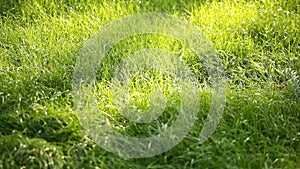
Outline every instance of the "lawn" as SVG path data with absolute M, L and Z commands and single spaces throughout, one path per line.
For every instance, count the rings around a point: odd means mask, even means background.
M 0 0 L 0 152 L 0 168 L 160 168 L 284 168 L 291 169 L 300 167 L 300 7 L 300 1 L 268 0 L 233 1 L 227 0 L 213 1 L 181 0 L 159 1 L 129 0 L 99 1 L 93 0 Z M 214 133 L 204 143 L 198 139 L 212 101 L 211 82 L 203 63 L 189 48 L 179 41 L 163 35 L 148 34 L 132 36 L 119 42 L 110 50 L 97 70 L 97 82 L 94 90 L 99 109 L 109 117 L 112 125 L 120 133 L 136 137 L 148 137 L 164 131 L 166 127 L 171 126 L 176 118 L 178 106 L 181 102 L 178 93 L 172 91 L 174 79 L 167 74 L 149 70 L 133 76 L 128 90 L 135 105 L 143 111 L 149 110 L 147 96 L 155 89 L 152 83 L 159 82 L 164 86 L 163 90 L 168 101 L 166 109 L 159 119 L 149 124 L 134 123 L 120 115 L 116 106 L 122 106 L 123 102 L 117 100 L 120 96 L 112 94 L 111 82 L 116 66 L 125 58 L 145 48 L 159 48 L 182 56 L 199 83 L 199 92 L 200 108 L 196 110 L 197 119 L 193 127 L 184 139 L 172 149 L 156 156 L 144 158 L 124 158 L 103 149 L 88 135 L 80 124 L 75 108 L 72 81 L 78 54 L 92 36 L 111 22 L 126 16 L 145 12 L 163 12 L 181 18 L 198 27 L 215 48 L 222 63 L 226 80 L 226 102 L 222 119 Z M 143 81 L 147 75 L 151 76 L 148 80 Z

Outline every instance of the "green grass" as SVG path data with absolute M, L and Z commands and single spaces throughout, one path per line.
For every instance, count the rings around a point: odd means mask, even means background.
M 255 0 L 247 2 L 243 1 L 209 1 L 203 2 L 183 0 L 162 2 L 154 0 L 148 2 L 134 0 L 128 1 L 58 0 L 14 0 L 10 1 L 0 0 L 0 168 L 202 168 L 300 168 L 300 57 L 300 0 L 285 1 Z M 112 21 L 127 15 L 149 11 L 166 12 L 181 17 L 198 26 L 215 47 L 224 66 L 225 74 L 228 79 L 228 87 L 226 91 L 226 105 L 223 117 L 218 128 L 208 140 L 202 144 L 199 143 L 199 136 L 210 102 L 209 86 L 206 81 L 207 77 L 203 65 L 188 49 L 183 52 L 185 59 L 202 85 L 201 100 L 201 108 L 198 120 L 189 134 L 174 148 L 160 155 L 142 159 L 125 159 L 103 150 L 90 139 L 81 128 L 73 106 L 72 85 L 72 77 L 78 52 L 92 34 L 96 32 Z M 112 70 L 121 59 L 145 47 L 158 47 L 177 53 L 181 52 L 186 48 L 178 42 L 163 36 L 147 35 L 125 39 L 113 48 L 99 69 L 97 76 L 97 92 L 102 92 L 106 94 L 99 106 L 112 115 L 121 132 L 136 136 L 147 136 L 163 129 L 160 123 L 171 123 L 174 117 L 176 104 L 169 104 L 168 110 L 174 114 L 164 114 L 157 123 L 143 126 L 129 123 L 117 114 L 109 89 Z M 147 84 L 132 84 L 132 92 L 147 93 Z M 146 102 L 143 93 L 133 100 L 141 109 L 145 109 Z M 176 99 L 176 94 L 169 93 L 168 97 Z M 160 77 L 154 75 L 153 79 Z

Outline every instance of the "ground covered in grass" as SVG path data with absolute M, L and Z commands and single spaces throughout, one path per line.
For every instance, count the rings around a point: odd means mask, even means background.
M 1 0 L 0 5 L 0 149 L 0 168 L 171 168 L 300 168 L 300 162 L 300 55 L 300 0 L 282 1 L 257 0 L 253 1 L 202 1 L 174 0 L 163 2 L 157 0 L 149 1 L 106 1 L 100 2 L 92 0 L 19 0 L 5 1 Z M 200 79 L 204 89 L 201 93 L 201 110 L 199 110 L 199 119 L 187 137 L 172 149 L 160 155 L 142 159 L 125 159 L 103 150 L 88 137 L 81 128 L 73 106 L 72 85 L 72 76 L 78 52 L 91 35 L 112 21 L 127 15 L 149 11 L 154 12 L 164 12 L 181 17 L 198 26 L 215 47 L 222 61 L 228 82 L 226 93 L 226 104 L 223 117 L 218 128 L 208 141 L 199 144 L 199 136 L 205 115 L 209 109 L 210 101 L 209 84 L 205 84 L 206 74 L 201 62 L 187 51 L 186 60 L 196 76 Z M 120 42 L 110 53 L 98 72 L 98 91 L 106 91 L 111 74 L 111 67 L 117 63 L 121 56 L 126 56 L 132 51 L 145 47 L 157 46 L 175 52 L 182 52 L 184 48 L 171 39 L 160 36 L 150 35 L 146 37 L 141 36 Z M 118 121 L 122 131 L 132 135 L 148 135 L 147 127 L 132 124 L 126 125 L 123 118 Z M 116 110 L 108 106 L 111 102 L 109 94 L 99 106 L 114 115 Z M 163 122 L 168 122 L 169 116 L 165 114 Z

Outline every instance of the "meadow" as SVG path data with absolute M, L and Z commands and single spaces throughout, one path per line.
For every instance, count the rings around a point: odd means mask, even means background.
M 300 167 L 300 9 L 300 0 L 267 0 L 219 0 L 200 1 L 194 0 L 147 1 L 141 0 L 12 0 L 0 0 L 0 168 L 118 168 L 229 168 L 284 168 L 291 169 Z M 74 108 L 74 98 L 72 92 L 72 79 L 78 53 L 91 36 L 103 28 L 110 22 L 125 16 L 145 12 L 163 12 L 182 18 L 199 28 L 204 35 L 211 41 L 224 67 L 224 73 L 227 80 L 226 103 L 223 116 L 217 129 L 204 144 L 199 142 L 199 135 L 211 102 L 210 86 L 205 68 L 200 60 L 195 59 L 194 54 L 178 41 L 161 35 L 142 35 L 123 40 L 111 49 L 97 73 L 97 86 L 96 93 L 103 92 L 99 99 L 99 107 L 111 115 L 119 131 L 132 136 L 148 136 L 164 130 L 164 123 L 172 123 L 177 114 L 172 112 L 172 106 L 168 107 L 171 113 L 162 115 L 158 122 L 149 126 L 132 123 L 119 116 L 116 110 L 112 105 L 114 100 L 109 92 L 109 85 L 114 68 L 120 59 L 144 48 L 159 47 L 185 56 L 185 60 L 201 84 L 201 109 L 197 111 L 198 119 L 189 133 L 180 143 L 170 150 L 159 155 L 147 158 L 128 159 L 120 157 L 101 148 L 85 133 L 80 124 Z M 147 109 L 143 94 L 133 100 L 142 110 Z M 150 83 L 143 83 L 144 88 L 136 89 L 133 83 L 131 93 L 147 93 Z M 176 101 L 176 94 L 167 93 L 167 99 Z M 167 83 L 171 83 L 172 79 L 165 78 Z M 139 81 L 138 77 L 134 77 L 132 81 Z

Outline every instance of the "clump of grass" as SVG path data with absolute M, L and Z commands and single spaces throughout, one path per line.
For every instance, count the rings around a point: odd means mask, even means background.
M 15 133 L 15 134 L 3 137 L 0 138 L 0 142 L 1 160 L 0 167 L 3 168 L 58 168 L 62 168 L 64 164 L 64 157 L 61 151 L 56 146 L 49 143 L 42 139 L 35 138 L 31 139 Z

